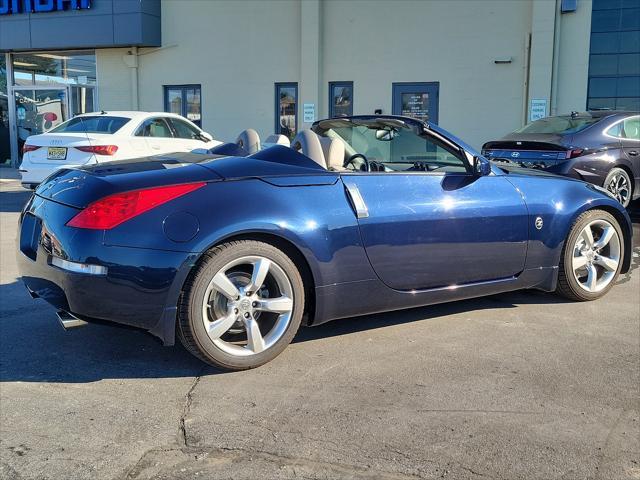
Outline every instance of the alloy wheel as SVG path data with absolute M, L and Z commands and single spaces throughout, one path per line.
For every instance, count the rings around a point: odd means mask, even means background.
M 624 174 L 620 173 L 615 173 L 611 178 L 606 187 L 608 191 L 612 193 L 619 202 L 624 206 L 626 206 L 629 200 L 630 190 L 630 186 L 627 178 Z
M 595 220 L 586 225 L 578 237 L 573 249 L 572 264 L 573 274 L 579 286 L 588 292 L 593 293 L 598 292 L 607 287 L 615 277 L 620 262 L 621 252 L 620 238 L 614 226 L 605 220 Z
M 202 306 L 202 317 L 205 329 L 209 337 L 216 346 L 228 354 L 236 356 L 246 356 L 258 354 L 270 348 L 283 336 L 291 319 L 294 305 L 293 292 L 291 282 L 284 271 L 277 263 L 262 256 L 244 256 L 227 264 L 213 276 L 206 290 Z

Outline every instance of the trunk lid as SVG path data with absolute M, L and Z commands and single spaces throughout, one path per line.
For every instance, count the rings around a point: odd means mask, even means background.
M 92 202 L 112 194 L 151 187 L 198 182 L 222 181 L 222 177 L 213 171 L 197 164 L 208 156 L 187 153 L 183 154 L 173 154 L 169 157 L 153 157 L 130 160 L 117 161 L 71 169 L 66 168 L 58 171 L 45 182 L 39 185 L 35 192 L 40 197 L 77 208 L 84 208 Z
M 58 164 L 73 165 L 83 165 L 93 160 L 95 156 L 93 153 L 83 152 L 75 147 L 85 147 L 97 145 L 105 145 L 113 143 L 113 135 L 73 133 L 59 133 L 57 134 L 47 134 L 37 135 L 29 137 L 25 143 L 39 148 L 26 153 L 30 162 L 38 164 L 47 164 L 54 165 Z
M 567 159 L 567 154 L 572 148 L 568 142 L 570 138 L 555 134 L 513 134 L 496 141 L 491 141 L 484 144 L 482 150 L 483 155 L 490 160 L 500 163 L 511 164 L 528 168 L 539 168 L 546 169 L 557 165 Z

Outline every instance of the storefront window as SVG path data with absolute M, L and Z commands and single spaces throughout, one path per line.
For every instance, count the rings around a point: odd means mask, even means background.
M 11 163 L 10 140 L 9 117 L 8 96 L 6 59 L 4 54 L 0 53 L 0 164 L 5 165 Z
M 201 91 L 201 85 L 182 85 L 178 86 L 165 86 L 165 111 L 171 113 L 183 116 L 197 125 L 201 128 L 202 118 Z
M 298 88 L 297 83 L 276 83 L 276 112 L 275 133 L 284 135 L 291 139 L 294 138 L 297 132 L 297 124 Z
M 52 84 L 79 85 L 96 85 L 96 59 L 93 51 L 65 51 L 63 52 L 28 53 L 20 53 L 12 55 L 14 74 L 14 85 L 21 86 L 47 86 Z
M 353 82 L 330 82 L 329 87 L 330 103 L 329 107 L 330 113 L 330 117 L 350 116 L 353 115 Z

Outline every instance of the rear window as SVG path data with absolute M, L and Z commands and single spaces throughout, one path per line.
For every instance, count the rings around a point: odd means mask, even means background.
M 114 134 L 130 121 L 130 118 L 111 116 L 104 116 L 100 116 L 76 117 L 60 125 L 49 131 L 49 133 L 71 133 L 78 132 L 87 133 Z
M 543 118 L 535 121 L 514 132 L 514 133 L 537 134 L 573 134 L 581 131 L 593 124 L 597 123 L 600 118 L 586 117 L 556 116 Z

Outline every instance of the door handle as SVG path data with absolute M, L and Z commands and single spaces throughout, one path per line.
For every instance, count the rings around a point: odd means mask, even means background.
M 357 187 L 354 183 L 345 183 L 345 188 L 355 212 L 358 219 L 365 218 L 369 217 L 368 209 Z
M 635 150 L 632 150 L 628 152 L 628 155 L 633 156 L 638 156 L 639 152 Z

